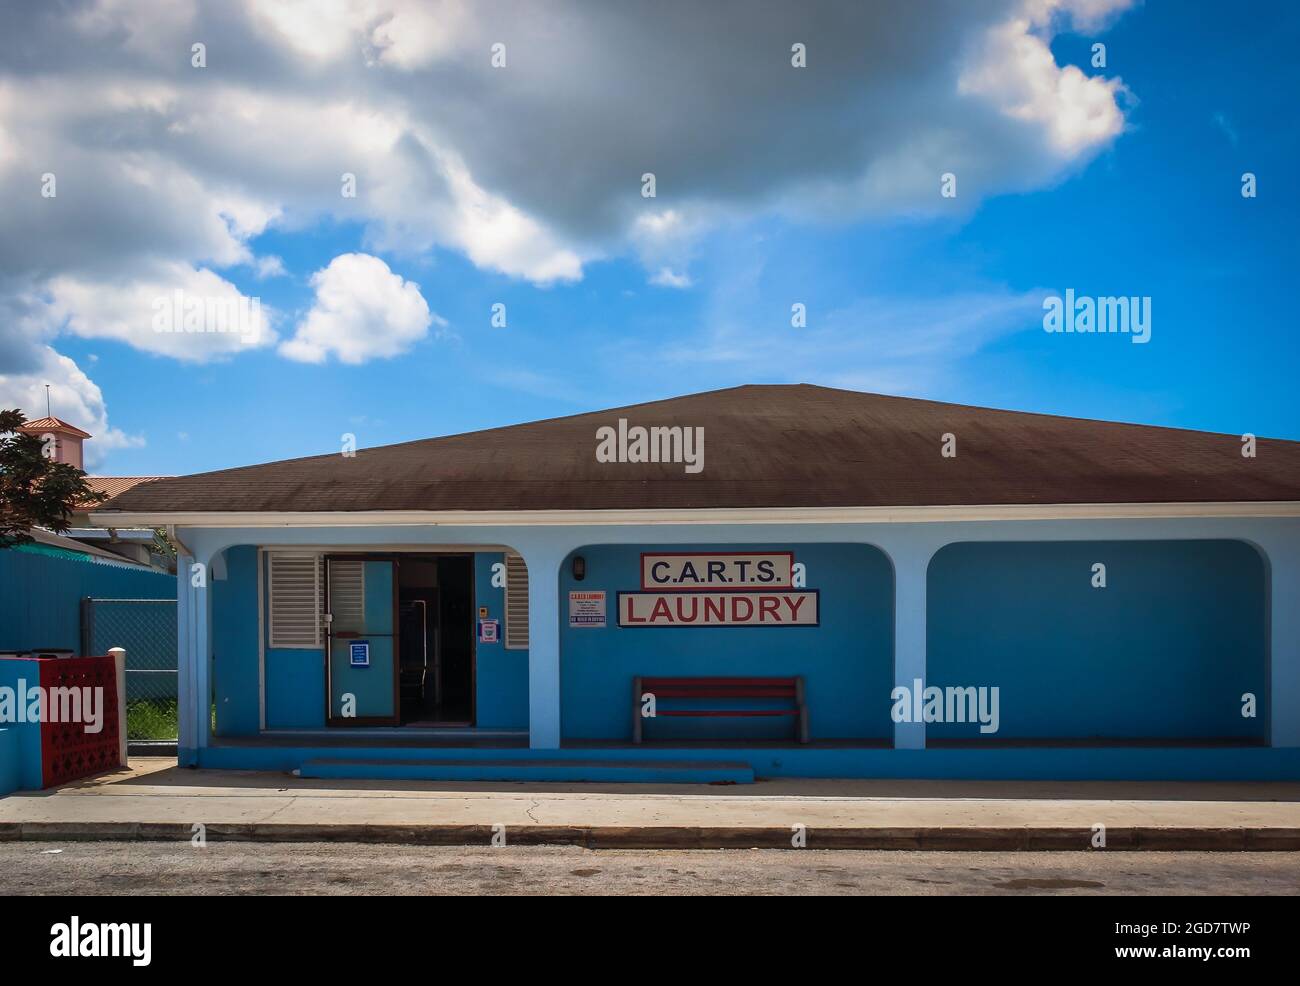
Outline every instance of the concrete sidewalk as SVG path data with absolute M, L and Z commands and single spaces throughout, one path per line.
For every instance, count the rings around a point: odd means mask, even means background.
M 945 850 L 1090 850 L 1095 826 L 1104 825 L 1107 849 L 1300 850 L 1300 783 L 1000 782 L 940 781 L 777 780 L 742 786 L 480 783 L 314 780 L 279 773 L 177 769 L 173 760 L 139 758 L 130 769 L 72 784 L 54 791 L 18 793 L 0 800 L 0 840 L 189 840 L 200 823 L 208 840 L 327 841 L 487 846 L 499 832 L 510 845 L 577 845 L 593 848 L 790 848 L 801 825 L 809 848 Z

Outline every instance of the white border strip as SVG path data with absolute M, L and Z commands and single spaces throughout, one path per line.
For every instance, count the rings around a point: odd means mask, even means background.
M 576 526 L 680 524 L 883 523 L 1025 520 L 1300 517 L 1300 501 L 1254 502 L 1054 504 L 946 506 L 709 508 L 693 509 L 489 511 L 180 512 L 154 513 L 95 512 L 90 517 L 97 523 L 115 526 L 164 526 L 215 528 L 256 528 L 385 526 Z
M 259 731 L 264 731 L 266 727 L 266 629 L 264 612 L 265 608 L 264 594 L 265 590 L 264 569 L 266 564 L 264 548 L 258 547 L 256 552 L 257 574 L 258 645 L 259 665 Z

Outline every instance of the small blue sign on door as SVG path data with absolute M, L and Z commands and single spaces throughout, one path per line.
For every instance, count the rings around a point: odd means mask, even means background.
M 370 667 L 369 641 L 357 641 L 350 644 L 350 665 L 353 667 Z

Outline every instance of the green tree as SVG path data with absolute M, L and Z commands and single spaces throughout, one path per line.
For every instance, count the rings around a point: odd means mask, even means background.
M 57 462 L 46 453 L 45 443 L 38 437 L 16 432 L 27 420 L 20 410 L 0 409 L 0 549 L 32 541 L 31 528 L 38 526 L 60 533 L 68 531 L 70 515 L 77 506 L 101 502 L 108 497 L 92 490 L 83 471 L 65 463 Z
M 161 557 L 165 563 L 174 563 L 176 558 L 176 549 L 164 528 L 153 528 L 154 537 L 153 544 L 149 547 L 152 553 Z M 173 569 L 175 564 L 171 564 L 167 566 Z

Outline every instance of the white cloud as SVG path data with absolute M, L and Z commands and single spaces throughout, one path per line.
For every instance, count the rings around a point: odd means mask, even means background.
M 79 31 L 103 41 L 119 40 L 128 50 L 161 62 L 175 56 L 167 54 L 183 41 L 187 52 L 190 44 L 183 34 L 192 27 L 198 11 L 198 0 L 172 0 L 159 4 L 143 4 L 136 0 L 92 0 L 87 5 L 71 13 L 71 19 Z
M 693 282 L 689 276 L 675 272 L 667 267 L 662 267 L 650 277 L 650 283 L 659 286 L 681 289 L 691 288 Z
M 353 253 L 336 256 L 327 267 L 313 274 L 312 283 L 316 293 L 314 305 L 298 326 L 294 337 L 281 345 L 279 351 L 288 358 L 309 363 L 323 363 L 332 352 L 343 363 L 358 364 L 370 359 L 396 356 L 426 336 L 430 324 L 437 316 L 432 315 L 418 285 L 391 271 L 387 264 L 375 256 Z
M 1036 25 L 1048 25 L 1054 16 L 1068 18 L 1077 30 L 1093 31 L 1103 28 L 1119 14 L 1133 6 L 1135 0 L 1024 0 L 1024 13 Z
M 476 265 L 544 284 L 556 281 L 572 281 L 581 279 L 583 262 L 577 252 L 564 246 L 549 230 L 501 197 L 489 193 L 476 184 L 462 163 L 444 159 L 444 171 L 452 198 L 452 208 L 446 221 L 439 224 L 448 240 L 463 249 Z
M 944 212 L 936 175 L 952 170 L 962 182 L 958 208 L 972 209 L 986 195 L 1050 184 L 1122 133 L 1121 81 L 1056 64 L 1049 42 L 1062 29 L 1097 29 L 1131 5 L 1131 0 L 929 0 L 925 3 L 798 8 L 757 0 L 743 19 L 726 5 L 611 5 L 595 15 L 574 0 L 501 6 L 450 0 L 246 0 L 241 4 L 191 0 L 159 10 L 117 0 L 73 6 L 29 5 L 11 11 L 0 51 L 0 184 L 11 192 L 0 215 L 0 283 L 10 294 L 48 297 L 73 333 L 116 339 L 183 359 L 205 359 L 235 351 L 218 341 L 158 340 L 139 319 L 139 303 L 162 282 L 207 280 L 214 291 L 234 291 L 221 272 L 244 264 L 259 278 L 279 275 L 274 258 L 255 258 L 249 242 L 271 226 L 293 233 L 325 220 L 361 224 L 367 251 L 417 255 L 439 248 L 461 252 L 480 268 L 542 284 L 578 281 L 594 259 L 634 255 L 657 285 L 690 285 L 694 243 L 720 226 L 777 214 L 796 222 Z M 301 335 L 281 352 L 320 359 L 334 347 Z M 808 43 L 809 69 L 792 69 L 786 56 L 792 31 Z M 43 199 L 33 178 L 50 169 L 58 176 L 58 198 Z M 191 69 L 187 55 L 193 38 L 208 45 L 208 69 Z M 508 43 L 508 68 L 492 69 L 488 52 L 497 40 Z M 656 173 L 658 198 L 641 198 L 641 175 Z M 356 199 L 339 195 L 344 171 L 357 178 Z
M 330 60 L 343 56 L 353 47 L 357 35 L 365 26 L 366 14 L 362 5 L 348 0 L 246 0 L 246 7 L 257 25 L 274 31 L 279 42 L 300 55 L 319 60 Z
M 115 0 L 74 9 L 41 4 L 19 11 L 7 28 L 22 45 L 0 50 L 0 183 L 25 188 L 33 162 L 57 162 L 61 186 L 58 204 L 22 195 L 0 220 L 0 273 L 70 272 L 80 265 L 129 267 L 137 257 L 218 267 L 251 262 L 247 241 L 270 222 L 297 229 L 326 216 L 365 224 L 370 249 L 422 252 L 437 247 L 459 250 L 483 268 L 542 283 L 577 280 L 592 259 L 632 252 L 653 272 L 665 267 L 684 277 L 690 242 L 719 222 L 777 212 L 797 220 L 940 211 L 934 169 L 960 175 L 963 206 L 995 192 L 1036 188 L 1107 144 L 1122 130 L 1121 82 L 1056 64 L 1048 43 L 1070 24 L 1092 30 L 1130 5 L 1132 0 L 934 0 L 912 4 L 801 8 L 758 0 L 743 19 L 724 4 L 671 7 L 615 5 L 594 16 L 578 3 L 491 5 L 452 0 L 247 0 L 242 4 L 191 1 L 160 12 Z M 197 71 L 173 50 L 200 35 L 209 47 L 209 68 Z M 809 69 L 793 70 L 785 56 L 793 32 L 808 43 Z M 640 198 L 640 175 L 656 173 L 659 199 Z M 490 68 L 490 47 L 507 41 L 508 68 Z M 358 197 L 339 197 L 339 174 L 357 175 Z M 676 241 L 675 256 L 662 255 L 664 237 Z M 660 225 L 675 215 L 681 230 Z
M 256 22 L 271 28 L 285 44 L 307 58 L 328 62 L 337 60 L 351 53 L 364 53 L 373 62 L 406 70 L 425 67 L 452 51 L 466 16 L 466 6 L 459 0 L 246 0 L 246 7 Z
M 281 257 L 274 255 L 267 255 L 256 259 L 254 265 L 255 276 L 260 280 L 277 277 L 286 276 L 288 272 Z
M 114 441 L 96 386 L 49 345 L 60 332 L 115 341 L 189 362 L 229 357 L 248 347 L 233 334 L 153 332 L 153 302 L 176 291 L 242 302 L 228 271 L 242 266 L 258 278 L 282 276 L 277 257 L 255 256 L 251 241 L 269 227 L 292 234 L 324 221 L 361 224 L 366 250 L 418 255 L 441 248 L 460 252 L 481 268 L 542 285 L 578 281 L 593 260 L 632 255 L 659 286 L 688 287 L 699 239 L 722 226 L 778 215 L 797 223 L 943 212 L 935 176 L 950 170 L 960 176 L 959 208 L 972 209 L 987 195 L 1048 185 L 1113 142 L 1124 127 L 1121 80 L 1056 64 L 1050 41 L 1063 30 L 1100 31 L 1134 3 L 1125 0 L 934 0 L 912 3 L 793 7 L 782 0 L 751 0 L 741 18 L 730 5 L 605 5 L 597 12 L 575 0 L 501 5 L 450 0 L 183 0 L 165 4 L 88 0 L 79 4 L 11 5 L 0 47 L 0 291 L 0 363 L 7 386 L 25 393 L 40 375 L 55 375 L 107 444 Z M 439 323 L 418 291 L 376 258 L 354 253 L 317 273 L 315 305 L 279 351 L 292 359 L 357 361 L 401 352 Z M 808 43 L 809 68 L 791 69 L 787 53 L 793 35 Z M 47 170 L 57 175 L 58 197 L 41 198 L 38 179 Z M 189 46 L 207 44 L 208 68 L 190 68 Z M 490 47 L 506 42 L 509 68 L 490 68 Z M 656 173 L 658 198 L 640 197 L 641 174 Z M 341 173 L 357 175 L 357 198 L 339 196 Z M 254 345 L 276 341 L 268 328 Z
M 106 406 L 100 388 L 83 373 L 73 360 L 56 352 L 47 345 L 33 344 L 31 355 L 34 363 L 24 373 L 0 373 L 0 407 L 21 408 L 29 419 L 45 416 L 47 404 L 45 386 L 50 385 L 50 408 L 54 415 L 88 432 L 95 437 L 84 444 L 85 468 L 91 472 L 101 465 L 113 449 L 144 446 L 142 436 L 131 436 L 109 425 Z
M 671 208 L 644 212 L 635 219 L 629 232 L 629 240 L 643 266 L 651 272 L 650 283 L 662 286 L 682 288 L 691 286 L 692 281 L 687 270 L 694 258 L 696 241 L 720 218 L 716 209 L 706 210 L 712 214 L 706 217 L 704 208 L 697 205 L 688 216 L 683 210 Z
M 48 283 L 50 322 L 66 331 L 85 338 L 107 338 L 125 342 L 140 350 L 168 356 L 187 362 L 203 362 L 272 344 L 276 338 L 269 324 L 273 312 L 210 270 L 174 263 L 161 265 L 134 281 L 113 281 L 72 276 L 58 276 Z
M 369 42 L 378 62 L 404 70 L 423 68 L 449 55 L 454 51 L 469 18 L 467 5 L 459 0 L 407 0 L 397 3 L 370 5 L 375 8 L 388 7 L 387 12 L 380 13 L 369 34 Z
M 1038 127 L 1048 136 L 1049 145 L 1064 161 L 1083 155 L 1110 141 L 1122 131 L 1124 120 L 1115 95 L 1123 88 L 1119 80 L 1084 75 L 1076 66 L 1058 66 L 1044 38 L 1033 31 L 1029 17 L 1015 19 L 988 30 L 979 55 L 959 79 L 959 91 L 985 99 L 1009 117 Z

